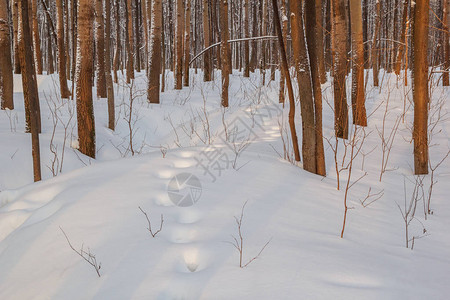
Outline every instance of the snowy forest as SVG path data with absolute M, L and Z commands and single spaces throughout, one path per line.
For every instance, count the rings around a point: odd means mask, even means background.
M 444 299 L 450 294 L 450 0 L 0 0 L 0 299 Z

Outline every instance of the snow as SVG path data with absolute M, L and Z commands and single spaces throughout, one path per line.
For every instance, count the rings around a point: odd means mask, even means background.
M 385 74 L 382 91 L 368 85 L 366 106 L 369 118 L 368 136 L 354 164 L 352 183 L 367 172 L 349 191 L 349 209 L 345 237 L 341 239 L 344 189 L 337 191 L 333 152 L 325 141 L 327 177 L 317 177 L 280 158 L 283 154 L 279 124 L 282 112 L 286 123 L 288 108 L 278 104 L 278 80 L 262 87 L 259 72 L 247 79 L 235 71 L 230 85 L 230 109 L 224 113 L 220 106 L 220 71 L 215 74 L 215 82 L 203 84 L 201 72 L 191 78 L 191 87 L 173 92 L 173 74 L 168 72 L 167 89 L 158 105 L 147 105 L 145 72 L 136 75 L 136 100 L 132 116 L 134 146 L 140 153 L 132 157 L 128 148 L 129 128 L 125 119 L 130 113 L 127 104 L 129 92 L 123 78 L 115 88 L 117 130 L 113 132 L 107 129 L 107 99 L 94 99 L 97 134 L 97 160 L 90 159 L 77 152 L 76 115 L 69 119 L 74 103 L 70 100 L 57 101 L 57 76 L 38 76 L 42 117 L 41 150 L 44 182 L 32 183 L 30 137 L 24 133 L 23 97 L 19 76 L 15 76 L 15 111 L 0 111 L 0 165 L 0 299 L 325 299 L 447 299 L 449 294 L 450 246 L 449 159 L 436 170 L 431 204 L 433 213 L 425 220 L 421 201 L 410 229 L 410 237 L 423 235 L 423 224 L 429 235 L 415 240 L 414 251 L 405 247 L 404 225 L 399 208 L 404 206 L 404 180 L 408 201 L 413 188 L 411 131 L 413 112 L 408 100 L 412 98 L 411 87 L 396 86 L 396 76 Z M 170 180 L 180 173 L 194 174 L 201 182 L 201 194 L 194 205 L 186 207 L 175 206 L 167 191 Z M 380 183 L 381 141 L 376 128 L 381 129 L 385 104 L 389 99 L 389 108 L 385 128 L 387 136 L 406 103 L 407 112 L 404 123 L 400 123 L 387 166 L 388 170 Z M 66 141 L 62 171 L 57 177 L 52 177 L 50 144 L 53 127 L 51 113 L 44 97 L 61 107 L 58 113 L 61 118 L 54 139 L 60 161 L 65 136 Z M 442 117 L 434 130 L 430 155 L 432 166 L 441 160 L 449 148 L 449 121 Z M 239 268 L 239 254 L 230 243 L 238 233 L 234 217 L 239 216 L 246 201 L 242 229 L 244 240 L 244 262 L 254 257 L 270 239 L 270 242 L 258 258 L 245 268 Z M 324 135 L 333 143 L 332 87 L 328 83 L 324 85 Z M 100 278 L 91 266 L 71 250 L 60 228 L 64 230 L 75 249 L 89 249 L 101 264 Z M 449 88 L 435 87 L 433 91 L 434 110 L 442 104 L 442 115 L 449 110 Z M 383 197 L 364 208 L 360 203 L 370 189 L 373 193 L 384 191 Z M 153 231 L 159 229 L 161 213 L 164 220 L 161 232 L 153 238 L 147 230 L 148 223 L 138 206 L 149 215 Z M 207 169 L 202 168 L 214 154 L 217 164 Z M 341 172 L 341 186 L 346 186 L 347 172 Z M 245 149 L 240 152 L 234 169 L 235 149 L 241 147 Z M 430 119 L 436 122 L 438 114 L 430 114 Z M 226 140 L 223 118 L 230 138 Z M 427 192 L 429 176 L 423 180 Z M 70 124 L 65 135 L 63 122 Z M 341 141 L 338 156 L 344 155 Z M 205 143 L 210 135 L 212 144 Z

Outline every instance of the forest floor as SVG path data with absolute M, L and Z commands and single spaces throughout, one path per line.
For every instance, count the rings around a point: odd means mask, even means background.
M 324 138 L 327 178 L 304 172 L 300 164 L 288 162 L 292 154 L 287 123 L 288 108 L 278 103 L 278 80 L 263 84 L 259 73 L 248 79 L 235 72 L 230 87 L 230 108 L 224 112 L 220 105 L 220 72 L 214 82 L 204 83 L 200 73 L 191 77 L 191 86 L 175 92 L 171 73 L 167 77 L 167 89 L 158 105 L 148 105 L 145 94 L 146 78 L 142 72 L 131 86 L 122 82 L 115 86 L 116 102 L 116 131 L 107 129 L 107 99 L 94 99 L 98 159 L 90 159 L 77 151 L 76 109 L 74 101 L 59 98 L 57 76 L 38 76 L 42 121 L 41 148 L 44 181 L 32 184 L 31 137 L 25 131 L 23 96 L 20 76 L 15 77 L 15 111 L 0 111 L 0 299 L 357 299 L 447 299 L 450 292 L 450 159 L 445 160 L 435 171 L 429 214 L 425 214 L 429 198 L 430 176 L 414 177 L 411 132 L 413 115 L 411 86 L 405 86 L 393 75 L 384 75 L 381 89 L 367 85 L 368 128 L 350 129 L 350 143 L 334 138 L 331 82 L 324 85 Z M 449 149 L 450 127 L 450 89 L 433 86 L 430 116 L 431 139 L 430 156 L 433 169 L 444 158 Z M 352 167 L 348 192 L 348 214 L 344 237 L 340 238 L 350 162 Z M 101 277 L 97 276 L 96 269 L 71 249 L 64 232 L 75 250 L 94 255 Z M 243 241 L 243 265 L 255 258 L 244 268 L 239 268 L 239 219 Z M 139 208 L 148 214 L 153 234 L 162 226 L 155 238 L 150 234 L 146 217 Z M 340 191 L 337 187 L 336 164 L 340 172 Z M 385 170 L 380 182 L 384 148 Z M 297 131 L 301 142 L 301 122 L 297 121 Z M 357 155 L 351 162 L 352 143 Z M 409 224 L 406 238 L 404 217 Z M 130 113 L 130 93 L 134 105 Z

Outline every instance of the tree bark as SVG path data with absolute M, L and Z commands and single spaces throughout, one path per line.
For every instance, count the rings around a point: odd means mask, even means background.
M 230 64 L 231 66 L 229 51 L 228 38 L 229 34 L 228 23 L 228 0 L 220 0 L 220 5 L 219 3 L 220 11 L 221 48 L 222 66 L 221 64 L 222 70 L 222 91 L 221 102 L 223 107 L 228 107 L 229 105 L 228 93 L 229 87 L 229 76 L 231 72 Z
M 189 86 L 189 74 L 190 66 L 189 68 L 190 54 L 190 25 L 191 5 L 190 0 L 185 1 L 186 9 L 185 16 L 185 33 L 184 52 L 185 50 L 184 57 L 184 86 Z
M 0 0 L 0 53 L 3 53 L 0 56 L 0 95 L 1 109 L 14 109 L 13 92 L 13 73 L 11 57 L 11 49 L 10 28 L 8 22 L 8 8 L 7 10 L 8 0 Z
M 444 64 L 443 82 L 443 86 L 449 86 L 450 84 L 449 76 L 450 68 L 450 31 L 449 33 L 450 27 L 450 0 L 443 0 L 444 12 L 444 22 L 443 20 L 444 26 L 444 39 L 443 37 L 444 43 L 444 58 L 443 56 Z
M 109 0 L 105 0 L 105 30 L 104 34 L 106 42 L 105 45 L 105 72 L 107 92 L 108 112 L 108 128 L 115 131 L 115 112 L 114 93 L 112 77 L 111 72 L 111 45 L 109 41 L 111 34 L 111 5 Z
M 126 38 L 127 60 L 127 83 L 129 84 L 134 77 L 134 41 L 133 30 L 132 7 L 132 1 L 134 0 L 124 0 L 127 1 L 126 6 L 125 4 L 126 11 L 125 15 L 127 32 Z
M 31 0 L 32 2 L 32 22 L 34 53 L 35 57 L 36 67 L 37 74 L 41 75 L 42 73 L 42 56 L 40 46 L 40 39 L 38 23 L 37 10 L 37 1 L 39 0 Z
M 202 19 L 203 17 L 204 43 L 204 47 L 206 48 L 210 46 L 210 30 L 208 9 L 208 5 L 209 1 L 207 0 L 203 0 L 203 14 Z M 204 54 L 204 81 L 206 82 L 211 81 L 211 74 L 212 70 L 211 63 L 211 57 L 209 52 Z
M 176 56 L 175 67 L 175 90 L 182 90 L 183 64 L 183 45 L 184 19 L 184 15 L 183 0 L 176 0 L 176 16 L 177 14 L 176 21 L 175 52 Z
M 95 159 L 96 152 L 95 141 L 95 128 L 93 104 L 92 94 L 93 54 L 93 42 L 94 34 L 93 30 L 94 12 L 93 0 L 79 0 L 78 5 L 78 36 L 77 55 L 78 59 L 77 64 L 77 82 L 76 89 L 78 134 L 79 148 L 80 152 Z
M 20 74 L 21 72 L 20 68 L 19 49 L 18 35 L 19 21 L 19 1 L 21 0 L 13 0 L 12 10 L 13 12 L 13 20 L 14 50 L 14 73 L 16 74 Z
M 244 44 L 244 77 L 249 77 L 250 75 L 250 54 L 249 41 L 245 41 Z M 244 17 L 243 15 L 244 21 L 244 26 L 245 38 L 249 38 L 250 37 L 249 30 L 249 0 L 244 0 Z
M 336 137 L 347 139 L 348 137 L 348 112 L 346 90 L 347 58 L 347 39 L 345 15 L 345 0 L 332 0 L 332 13 L 333 17 L 332 26 L 332 41 L 333 63 L 333 77 L 334 97 L 335 131 Z
M 367 120 L 365 104 L 365 93 L 364 70 L 364 56 L 363 33 L 362 11 L 361 0 L 350 0 L 351 23 L 352 49 L 352 102 L 353 124 L 363 126 L 367 126 Z
M 20 0 L 19 5 L 20 16 L 19 17 L 20 22 L 19 29 L 19 52 L 22 75 L 22 82 L 25 102 L 28 102 L 29 118 L 29 132 L 31 133 L 32 145 L 33 171 L 35 182 L 41 180 L 40 151 L 39 139 L 40 125 L 40 116 L 38 91 L 36 79 L 36 72 L 34 67 L 31 31 L 29 19 L 29 5 L 28 0 Z
M 162 22 L 162 4 L 161 0 L 152 0 L 151 11 L 152 16 L 151 17 L 152 22 L 151 25 L 151 29 L 149 51 L 150 56 L 149 61 L 149 75 L 147 96 L 148 102 L 153 103 L 160 103 L 160 84 L 161 62 L 161 56 Z
M 106 82 L 105 65 L 105 34 L 104 30 L 103 7 L 103 0 L 95 0 L 95 30 L 96 50 L 97 58 L 96 67 L 97 75 L 96 79 L 97 91 L 97 98 L 106 98 L 107 96 Z M 109 40 L 109 38 L 106 39 Z
M 372 44 L 371 55 L 373 74 L 373 85 L 376 87 L 380 86 L 379 85 L 379 70 L 380 44 L 379 39 L 380 35 L 381 23 L 381 19 L 380 10 L 381 10 L 379 1 L 376 2 L 375 13 L 375 26 L 373 36 Z
M 64 28 L 63 11 L 62 0 L 56 0 L 57 18 L 57 30 L 58 52 L 58 64 L 59 74 L 60 88 L 61 98 L 70 98 L 70 92 L 68 88 L 67 82 L 66 67 L 66 51 L 64 41 Z
M 413 40 L 413 88 L 414 110 L 414 127 L 413 131 L 414 147 L 414 171 L 415 175 L 428 174 L 428 105 L 429 101 L 428 90 L 428 69 L 429 65 L 427 60 L 428 42 L 429 5 L 429 0 L 422 0 L 415 3 L 414 15 Z

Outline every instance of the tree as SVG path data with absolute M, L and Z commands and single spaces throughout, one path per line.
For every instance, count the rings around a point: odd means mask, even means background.
M 249 77 L 250 73 L 250 55 L 249 51 L 250 51 L 249 45 L 249 41 L 245 41 L 244 44 L 244 77 Z M 244 0 L 244 17 L 243 15 L 244 21 L 244 26 L 245 38 L 249 38 L 250 37 L 249 32 L 249 0 Z
M 65 40 L 64 35 L 64 14 L 62 0 L 56 0 L 57 16 L 57 32 L 58 54 L 58 66 L 59 70 L 60 92 L 62 98 L 70 98 L 70 93 L 67 85 L 66 64 L 66 56 L 64 40 Z
M 429 0 L 424 0 L 415 2 L 413 33 L 413 89 L 414 111 L 414 127 L 413 131 L 414 147 L 414 173 L 417 175 L 424 174 L 428 174 L 428 105 L 429 101 L 428 90 L 428 70 L 429 66 L 427 58 L 428 44 L 429 3 Z
M 323 59 L 323 43 L 319 42 L 323 39 L 321 30 L 306 30 L 306 37 L 308 48 L 308 52 L 310 60 L 312 83 L 313 87 L 314 99 L 315 127 L 316 143 L 315 153 L 316 165 L 316 174 L 323 176 L 326 176 L 325 160 L 322 131 L 322 102 L 321 73 L 321 69 L 324 65 L 323 60 L 321 64 L 319 60 Z M 321 10 L 317 10 L 317 0 L 316 3 L 310 1 L 306 1 L 305 8 L 305 20 L 306 28 L 314 28 L 319 25 L 317 23 L 318 15 L 321 15 Z M 324 70 L 322 76 L 326 76 Z
M 147 4 L 152 7 L 151 12 L 152 16 L 151 17 L 151 29 L 149 51 L 149 74 L 148 85 L 147 98 L 150 103 L 160 103 L 160 83 L 161 61 L 161 50 L 162 28 L 162 4 L 161 0 L 152 0 Z
M 37 8 L 37 1 L 39 0 L 30 0 L 32 3 L 32 25 L 33 37 L 34 53 L 36 65 L 36 68 L 37 74 L 42 74 L 42 56 L 40 46 L 40 39 L 38 23 Z
M 331 9 L 332 13 L 332 41 L 333 63 L 333 77 L 334 99 L 335 129 L 335 134 L 337 137 L 347 139 L 348 137 L 348 114 L 346 90 L 347 58 L 347 51 L 346 46 L 347 40 L 345 14 L 346 16 L 345 0 L 333 0 Z
M 304 0 L 291 2 L 291 9 L 292 39 L 294 54 L 294 58 L 299 88 L 301 114 L 302 120 L 302 143 L 303 165 L 304 169 L 312 173 L 316 173 L 316 138 L 314 112 L 314 105 L 312 88 L 311 83 L 311 75 L 305 39 L 303 17 L 302 8 Z
M 175 89 L 180 90 L 182 89 L 183 65 L 183 45 L 184 19 L 184 15 L 183 0 L 176 0 L 176 22 L 175 45 L 175 55 L 176 59 L 175 64 Z
M 380 45 L 379 36 L 380 38 L 381 17 L 380 13 L 381 9 L 380 5 L 381 6 L 379 1 L 376 2 L 375 11 L 375 26 L 373 34 L 371 54 L 373 74 L 373 84 L 375 87 L 379 86 L 379 69 Z
M 22 82 L 26 109 L 29 117 L 28 123 L 28 129 L 31 134 L 32 144 L 33 172 L 35 182 L 41 180 L 40 151 L 39 139 L 40 125 L 40 118 L 39 101 L 35 67 L 33 60 L 33 47 L 29 17 L 29 5 L 28 0 L 20 0 L 19 5 L 19 28 L 18 30 L 19 36 L 18 40 L 19 44 L 19 56 L 22 73 Z
M 11 45 L 10 30 L 8 22 L 8 8 L 7 10 L 8 0 L 0 0 L 0 53 L 3 53 L 0 56 L 0 95 L 1 109 L 14 109 L 13 92 L 13 74 L 11 56 Z
M 367 126 L 367 120 L 365 104 L 364 66 L 364 56 L 363 31 L 361 0 L 350 0 L 351 23 L 352 49 L 352 101 L 353 123 L 362 126 Z
M 205 49 L 209 47 L 210 45 L 210 29 L 209 22 L 208 5 L 209 1 L 207 0 L 203 0 L 203 27 L 204 37 L 203 35 L 204 43 L 204 47 Z M 210 54 L 211 53 L 207 52 L 204 55 L 204 81 L 206 82 L 211 81 L 211 73 L 212 71 Z
M 444 29 L 444 47 L 444 58 L 443 56 L 444 62 L 443 86 L 449 86 L 450 84 L 449 76 L 450 70 L 450 15 L 450 0 L 443 0 L 444 12 L 443 11 L 444 19 L 443 17 Z
M 95 128 L 93 104 L 92 94 L 93 56 L 93 37 L 94 5 L 92 0 L 79 0 L 78 5 L 78 42 L 77 46 L 78 52 L 77 69 L 76 82 L 77 80 L 76 93 L 77 114 L 78 134 L 79 150 L 86 155 L 95 158 L 96 153 L 95 142 Z
M 222 91 L 221 102 L 223 107 L 228 107 L 229 105 L 228 93 L 229 85 L 229 76 L 231 72 L 231 65 L 229 51 L 228 38 L 229 34 L 228 25 L 228 0 L 220 0 L 219 9 L 220 7 L 220 19 L 221 41 L 222 75 Z
M 127 30 L 126 39 L 125 44 L 126 42 L 127 62 L 127 83 L 130 83 L 131 79 L 134 79 L 134 40 L 133 29 L 132 8 L 132 4 L 133 0 L 124 0 L 126 1 L 125 10 L 125 14 L 126 26 Z
M 111 3 L 107 0 L 105 3 L 105 20 L 106 22 L 104 35 L 107 42 L 105 44 L 105 72 L 107 92 L 108 110 L 108 128 L 115 131 L 115 112 L 114 93 L 112 77 L 111 72 L 111 47 L 109 42 L 109 38 L 111 34 Z
M 97 62 L 96 64 L 97 78 L 96 76 L 97 93 L 97 97 L 102 98 L 106 98 L 107 96 L 106 84 L 105 63 L 105 38 L 103 12 L 103 0 L 95 0 L 95 34 Z M 106 39 L 109 40 L 109 38 Z
M 189 86 L 189 73 L 190 67 L 189 69 L 190 51 L 190 29 L 191 23 L 190 25 L 191 6 L 191 2 L 192 1 L 188 0 L 185 3 L 186 7 L 185 28 L 185 40 L 184 44 L 185 46 L 184 48 L 185 52 L 184 57 L 184 86 Z

